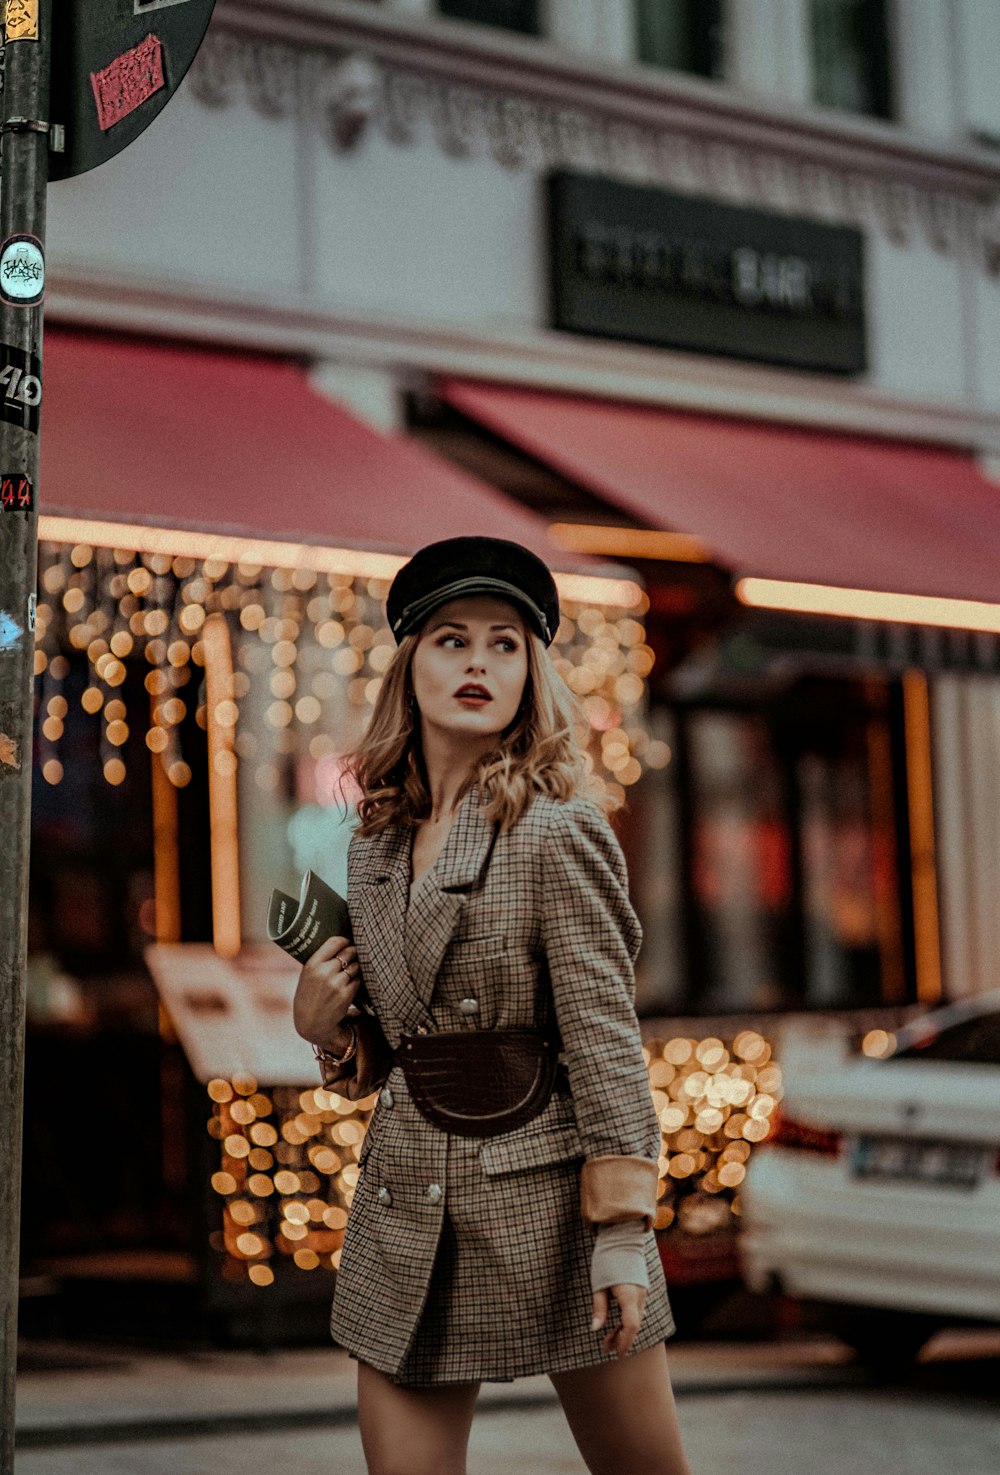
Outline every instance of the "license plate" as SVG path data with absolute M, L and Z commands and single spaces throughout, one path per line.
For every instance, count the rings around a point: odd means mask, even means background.
M 985 1157 L 983 1148 L 976 1145 L 917 1139 L 862 1136 L 855 1141 L 851 1161 L 854 1177 L 927 1184 L 967 1189 L 975 1188 L 981 1176 Z

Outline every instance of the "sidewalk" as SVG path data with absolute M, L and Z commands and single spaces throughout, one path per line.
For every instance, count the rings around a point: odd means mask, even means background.
M 1000 1376 L 1000 1331 L 935 1338 L 928 1360 L 899 1381 L 880 1383 L 849 1364 L 838 1344 L 803 1340 L 786 1344 L 679 1344 L 670 1351 L 684 1440 L 693 1472 L 762 1470 L 774 1475 L 797 1475 L 821 1467 L 825 1475 L 878 1471 L 888 1475 L 986 1475 L 1000 1470 L 1000 1426 L 996 1414 L 996 1390 Z M 323 1350 L 259 1355 L 228 1353 L 177 1357 L 120 1354 L 92 1349 L 106 1365 L 77 1371 L 26 1372 L 22 1381 L 21 1430 L 16 1466 L 19 1475 L 245 1475 L 247 1471 L 294 1471 L 296 1475 L 365 1475 L 366 1468 L 354 1412 L 352 1372 L 343 1355 Z M 584 1469 L 570 1429 L 544 1378 L 485 1388 L 470 1439 L 468 1475 L 563 1475 Z M 88 1349 L 65 1348 L 67 1359 Z
M 263 1353 L 210 1351 L 168 1355 L 128 1349 L 31 1344 L 17 1386 L 17 1443 L 22 1449 L 220 1434 L 230 1430 L 305 1428 L 351 1423 L 355 1417 L 355 1367 L 343 1351 L 316 1349 Z M 740 1391 L 865 1386 L 865 1374 L 852 1364 L 850 1353 L 836 1340 L 811 1339 L 780 1344 L 682 1343 L 669 1349 L 672 1379 L 678 1397 Z M 482 1386 L 480 1408 L 531 1407 L 555 1403 L 552 1386 L 545 1376 Z

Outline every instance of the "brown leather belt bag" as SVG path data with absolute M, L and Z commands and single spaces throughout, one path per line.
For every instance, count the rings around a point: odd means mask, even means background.
M 558 1062 L 560 1042 L 548 986 L 544 987 L 534 1028 L 466 1030 L 402 1033 L 394 1059 L 401 1066 L 411 1098 L 425 1119 L 439 1130 L 466 1137 L 487 1138 L 516 1129 L 539 1115 L 547 1106 L 554 1088 L 568 1092 L 568 1081 Z M 497 825 L 477 882 L 481 887 L 500 831 Z
M 402 1070 L 412 1099 L 424 1118 L 440 1130 L 467 1137 L 492 1137 L 524 1125 L 545 1110 L 557 1081 L 559 1042 L 549 1028 L 496 1030 L 449 1031 L 421 1034 L 402 1034 L 396 1059 Z

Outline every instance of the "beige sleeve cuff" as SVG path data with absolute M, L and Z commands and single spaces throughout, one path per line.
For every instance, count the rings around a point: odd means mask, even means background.
M 638 1219 L 619 1223 L 599 1225 L 596 1231 L 591 1264 L 591 1287 L 594 1292 L 621 1284 L 631 1284 L 649 1290 L 650 1281 L 645 1254 L 646 1228 Z
M 581 1211 L 585 1220 L 593 1224 L 617 1223 L 632 1219 L 641 1220 L 647 1230 L 651 1227 L 656 1212 L 657 1163 L 645 1157 L 609 1155 L 587 1159 L 581 1171 Z

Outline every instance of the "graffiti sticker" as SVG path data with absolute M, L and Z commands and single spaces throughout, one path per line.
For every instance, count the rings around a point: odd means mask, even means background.
M 0 296 L 7 303 L 22 306 L 34 306 L 40 302 L 44 294 L 45 267 L 43 251 L 40 241 L 32 235 L 22 234 L 8 237 L 0 250 Z
M 105 132 L 133 112 L 165 85 L 162 42 L 155 35 L 149 34 L 139 45 L 123 53 L 102 70 L 89 75 L 97 108 L 99 127 Z
M 32 433 L 38 433 L 42 392 L 41 365 L 38 357 L 12 345 L 0 344 L 0 419 L 18 426 Z
M 31 481 L 26 477 L 18 473 L 0 474 L 0 512 L 17 511 L 31 512 L 34 508 L 33 489 Z
M 4 9 L 4 23 L 7 41 L 38 40 L 38 23 L 39 7 L 38 0 L 5 0 Z

